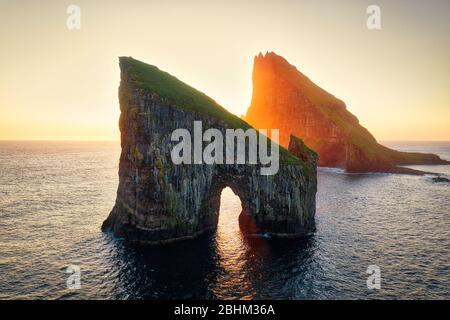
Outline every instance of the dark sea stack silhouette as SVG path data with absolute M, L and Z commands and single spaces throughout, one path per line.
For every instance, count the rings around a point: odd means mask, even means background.
M 318 166 L 339 167 L 344 169 L 348 172 L 390 172 L 414 174 L 420 174 L 424 172 L 407 168 L 397 167 L 403 165 L 414 165 L 449 164 L 450 162 L 440 159 L 437 155 L 431 154 L 399 152 L 388 148 L 378 143 L 369 131 L 359 124 L 358 118 L 348 111 L 344 102 L 338 99 L 315 84 L 282 57 L 270 51 L 264 55 L 260 54 L 254 58 L 253 79 L 253 94 L 251 104 L 244 119 L 255 128 L 280 128 L 280 142 L 282 146 L 288 147 L 291 135 L 301 138 L 307 146 L 318 153 Z
M 171 134 L 175 129 L 184 128 L 192 132 L 195 121 L 202 121 L 203 129 L 217 128 L 225 135 L 225 129 L 252 128 L 249 124 L 225 110 L 209 97 L 155 67 L 128 57 L 120 57 L 121 80 L 119 90 L 120 110 L 121 152 L 119 170 L 119 183 L 115 205 L 102 227 L 102 231 L 111 231 L 116 235 L 127 239 L 156 244 L 193 238 L 205 232 L 216 230 L 217 226 L 221 191 L 227 185 L 240 197 L 243 209 L 239 221 L 244 232 L 277 236 L 302 236 L 314 230 L 315 200 L 317 182 L 315 162 L 301 160 L 289 153 L 286 149 L 280 148 L 280 170 L 274 175 L 260 175 L 261 165 L 240 164 L 230 165 L 185 164 L 175 165 L 171 158 L 171 151 L 174 144 L 171 140 Z M 307 159 L 311 156 L 306 152 L 303 156 Z

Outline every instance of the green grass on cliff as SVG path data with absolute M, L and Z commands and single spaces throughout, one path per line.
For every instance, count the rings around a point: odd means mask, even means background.
M 130 79 L 143 89 L 157 94 L 162 98 L 167 99 L 170 103 L 183 108 L 218 118 L 226 123 L 230 128 L 246 130 L 253 127 L 243 120 L 228 111 L 211 98 L 166 72 L 161 70 L 155 66 L 147 64 L 130 57 L 121 57 L 120 61 L 129 65 L 129 75 Z M 287 150 L 279 145 L 280 161 L 286 164 L 305 164 L 301 160 L 294 156 Z
M 193 111 L 208 114 L 217 117 L 221 119 L 234 128 L 250 128 L 249 124 L 230 113 L 216 102 L 205 94 L 186 84 L 168 73 L 161 70 L 155 66 L 144 63 L 130 57 L 121 59 L 129 64 L 130 68 L 129 75 L 141 88 L 157 93 L 161 97 L 167 99 L 172 103 L 178 106 L 189 109 Z

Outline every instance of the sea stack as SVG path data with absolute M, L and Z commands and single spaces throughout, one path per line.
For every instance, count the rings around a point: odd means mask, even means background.
M 119 168 L 119 183 L 115 206 L 101 228 L 127 239 L 156 244 L 193 238 L 205 232 L 213 231 L 217 228 L 221 190 L 228 185 L 240 197 L 243 209 L 239 219 L 241 227 L 245 233 L 287 237 L 304 235 L 314 230 L 315 198 L 317 187 L 315 154 L 302 148 L 301 159 L 293 155 L 283 148 L 279 150 L 280 160 L 278 173 L 271 175 L 261 175 L 261 164 L 174 164 L 171 157 L 171 151 L 175 143 L 170 140 L 174 130 L 182 128 L 192 133 L 195 121 L 202 121 L 203 129 L 216 128 L 225 135 L 225 129 L 251 129 L 250 125 L 227 111 L 210 98 L 158 68 L 128 57 L 120 57 L 121 80 L 119 90 L 120 110 L 121 152 Z
M 307 146 L 318 153 L 318 165 L 328 167 L 339 167 L 344 169 L 348 172 L 379 172 L 418 173 L 422 172 L 398 166 L 405 165 L 414 165 L 449 164 L 447 160 L 440 159 L 437 155 L 431 154 L 399 152 L 388 148 L 378 143 L 371 133 L 365 128 L 359 124 L 358 118 L 348 111 L 344 102 L 332 95 L 315 84 L 282 57 L 272 52 L 268 52 L 264 55 L 260 54 L 254 58 L 253 79 L 253 92 L 251 104 L 244 119 L 255 128 L 280 128 L 280 142 L 282 146 L 288 147 L 291 135 L 301 138 Z

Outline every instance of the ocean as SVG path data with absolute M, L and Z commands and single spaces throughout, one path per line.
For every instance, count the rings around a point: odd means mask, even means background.
M 100 231 L 100 226 L 113 206 L 118 182 L 119 142 L 14 142 L 2 141 L 0 145 L 0 299 L 282 299 L 450 299 L 450 184 L 433 182 L 432 177 L 391 174 L 346 174 L 337 169 L 319 168 L 316 222 L 317 231 L 307 238 L 290 240 L 243 237 L 237 222 L 241 207 L 239 198 L 228 187 L 222 191 L 219 225 L 216 233 L 195 240 L 158 247 L 152 247 L 131 243 Z M 390 142 L 385 145 L 404 151 L 433 152 L 450 161 L 450 142 Z M 368 266 L 377 266 L 380 271 L 380 289 L 367 289 Z M 80 289 L 69 289 L 67 267 L 76 264 L 80 269 Z M 412 166 L 418 169 L 440 173 L 450 179 L 450 166 Z

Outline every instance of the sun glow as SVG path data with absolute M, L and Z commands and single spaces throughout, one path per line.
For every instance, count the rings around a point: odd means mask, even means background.
M 279 53 L 320 86 L 346 102 L 348 109 L 380 140 L 450 140 L 450 98 L 448 89 L 450 85 L 448 32 L 450 23 L 448 18 L 449 4 L 444 2 L 430 4 L 419 1 L 404 6 L 394 2 L 381 1 L 380 6 L 385 17 L 381 29 L 375 31 L 366 29 L 366 5 L 357 0 L 343 3 L 310 1 L 283 1 L 206 3 L 202 1 L 185 2 L 135 1 L 109 3 L 106 12 L 103 4 L 82 0 L 77 2 L 81 10 L 81 29 L 69 30 L 66 25 L 66 4 L 51 1 L 29 2 L 3 1 L 0 5 L 1 30 L 0 59 L 4 62 L 0 79 L 0 139 L 118 140 L 119 105 L 117 95 L 119 80 L 118 56 L 131 56 L 157 66 L 207 94 L 236 115 L 244 115 L 250 103 L 252 90 L 251 74 L 254 55 L 269 50 Z

